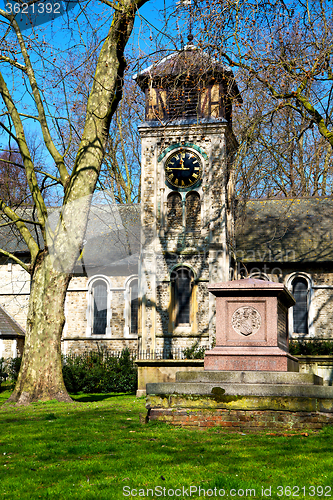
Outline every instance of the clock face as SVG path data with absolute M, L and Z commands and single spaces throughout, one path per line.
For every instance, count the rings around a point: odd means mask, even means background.
M 189 150 L 181 149 L 172 154 L 166 162 L 165 169 L 166 179 L 171 186 L 178 188 L 185 188 L 192 187 L 200 181 L 202 177 L 202 163 L 198 155 Z

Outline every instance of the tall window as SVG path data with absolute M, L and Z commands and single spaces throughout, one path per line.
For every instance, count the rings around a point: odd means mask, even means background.
M 292 290 L 296 303 L 293 309 L 293 332 L 307 334 L 308 332 L 308 283 L 306 279 L 298 277 L 293 280 L 292 285 Z
M 174 304 L 175 322 L 175 326 L 189 326 L 191 322 L 191 300 L 192 294 L 193 274 L 191 270 L 185 267 L 180 267 L 175 272 L 173 283 Z
M 176 192 L 172 192 L 168 195 L 167 204 L 167 228 L 174 229 L 180 229 L 182 226 L 182 202 L 181 195 Z
M 201 224 L 201 210 L 200 195 L 195 191 L 190 191 L 186 196 L 186 229 L 190 231 L 200 230 Z
M 130 332 L 133 336 L 134 335 L 138 333 L 138 281 L 139 280 L 135 279 L 131 281 L 129 289 L 130 293 Z
M 107 298 L 108 300 L 107 284 L 102 280 L 97 280 L 92 284 L 93 306 L 92 331 L 92 335 L 103 335 L 106 333 L 107 323 Z

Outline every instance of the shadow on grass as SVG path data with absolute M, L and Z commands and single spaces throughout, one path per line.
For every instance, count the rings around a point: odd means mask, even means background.
M 135 393 L 108 393 L 104 394 L 79 394 L 75 395 L 71 394 L 70 395 L 73 400 L 77 402 L 95 402 L 102 401 L 106 399 L 114 398 L 122 396 L 128 396 L 132 395 L 135 396 Z

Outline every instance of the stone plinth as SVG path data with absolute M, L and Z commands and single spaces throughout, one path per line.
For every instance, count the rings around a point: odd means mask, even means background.
M 147 383 L 147 397 L 148 421 L 155 420 L 181 426 L 220 427 L 233 431 L 247 431 L 251 432 L 277 430 L 319 429 L 326 425 L 333 425 L 333 387 L 323 386 L 321 377 L 311 374 L 284 372 L 227 371 L 180 372 L 176 374 L 176 383 Z
M 174 382 L 176 379 L 176 373 L 184 371 L 194 373 L 198 370 L 202 373 L 204 363 L 204 359 L 184 359 L 178 360 L 170 359 L 148 360 L 136 360 L 135 363 L 138 368 L 138 387 L 136 395 L 138 397 L 146 395 L 146 384 L 152 382 L 158 383 L 163 382 Z
M 208 286 L 209 291 L 216 296 L 216 346 L 205 354 L 204 370 L 213 370 L 242 371 L 246 370 L 267 371 L 298 371 L 298 360 L 289 354 L 288 339 L 288 308 L 295 304 L 295 300 L 283 284 L 251 279 L 244 279 L 235 281 L 213 284 Z

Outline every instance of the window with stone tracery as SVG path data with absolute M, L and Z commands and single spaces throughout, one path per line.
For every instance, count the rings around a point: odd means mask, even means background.
M 308 283 L 306 279 L 302 277 L 296 277 L 292 283 L 292 292 L 296 302 L 292 312 L 293 316 L 293 332 L 296 333 L 308 334 Z
M 167 229 L 182 229 L 182 201 L 180 193 L 176 192 L 172 192 L 168 195 L 167 202 L 167 206 L 166 223 Z
M 181 267 L 174 270 L 172 282 L 173 304 L 173 313 L 175 326 L 191 326 L 192 306 L 192 294 L 193 280 L 194 278 L 193 273 L 188 267 Z
M 101 275 L 102 276 L 96 276 L 90 279 L 88 283 L 88 297 L 87 320 L 87 336 L 111 336 L 111 331 L 110 324 L 112 315 L 111 308 L 111 299 L 110 282 L 108 278 Z
M 130 334 L 133 335 L 137 335 L 138 331 L 138 279 L 135 279 L 130 282 L 129 288 L 130 302 Z
M 196 191 L 192 191 L 186 194 L 185 212 L 186 230 L 192 231 L 199 230 L 201 226 L 201 208 L 200 195 Z

